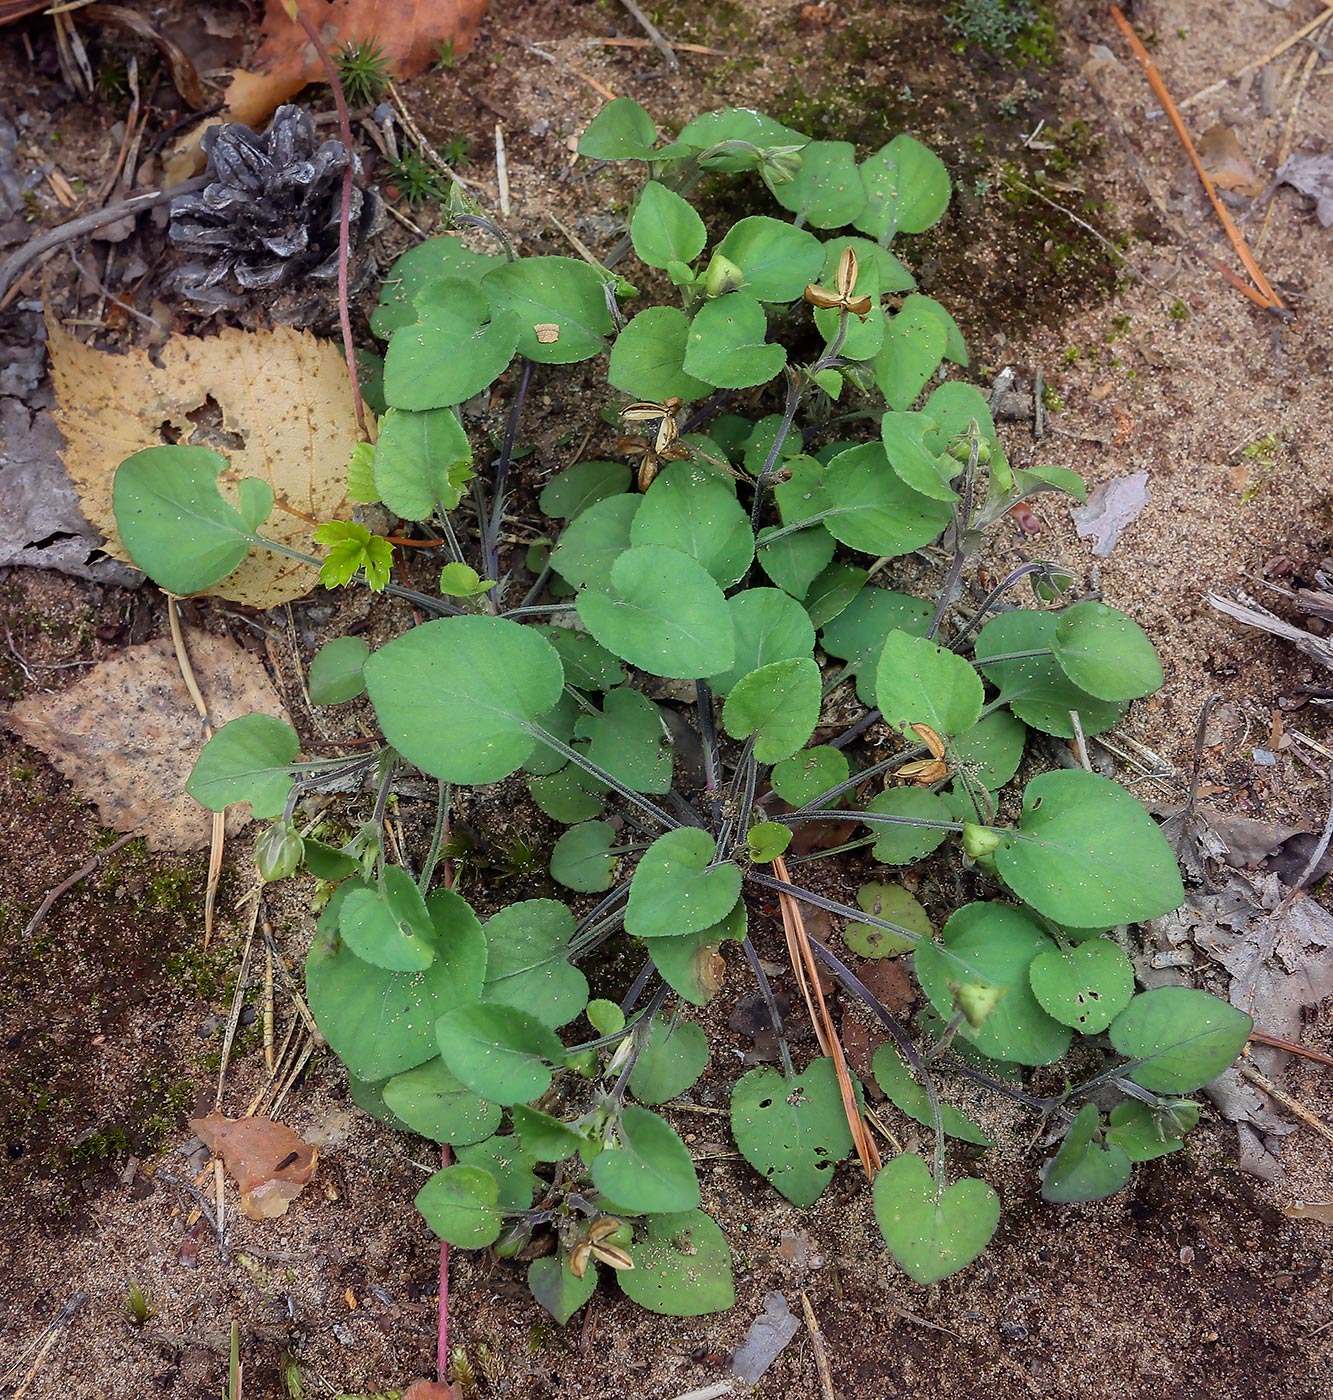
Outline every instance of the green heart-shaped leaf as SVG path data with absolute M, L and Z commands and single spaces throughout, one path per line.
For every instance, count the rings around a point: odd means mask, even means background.
M 949 836 L 949 829 L 938 824 L 952 821 L 952 815 L 947 805 L 940 796 L 926 789 L 906 786 L 887 790 L 875 796 L 865 810 L 883 816 L 901 819 L 893 822 L 869 823 L 877 838 L 873 850 L 875 859 L 887 864 L 908 864 L 935 850 Z
M 856 922 L 848 923 L 843 930 L 843 940 L 849 949 L 860 957 L 873 960 L 893 956 L 911 950 L 920 938 L 933 939 L 933 927 L 923 906 L 900 884 L 871 882 L 861 886 L 857 892 L 857 903 L 866 913 L 886 922 L 899 925 L 906 933 L 898 935 L 877 925 Z
M 594 1158 L 590 1171 L 595 1187 L 627 1214 L 653 1214 L 689 1210 L 699 1205 L 700 1193 L 695 1169 L 684 1143 L 664 1120 L 645 1109 L 630 1104 L 624 1108 L 619 1125 L 619 1146 L 606 1148 Z
M 538 504 L 541 513 L 551 518 L 563 520 L 572 519 L 598 501 L 626 493 L 631 479 L 630 469 L 624 463 L 598 460 L 589 460 L 578 463 L 557 474 L 543 487 Z
M 788 355 L 783 347 L 766 341 L 767 319 L 760 302 L 745 291 L 736 291 L 707 302 L 696 314 L 691 324 L 683 367 L 687 374 L 717 388 L 745 388 L 765 383 L 781 373 Z
M 632 522 L 644 498 L 637 494 L 618 494 L 587 504 L 567 526 L 550 558 L 551 567 L 565 580 L 576 587 L 590 586 L 601 589 L 609 588 L 612 567 L 629 547 Z
M 707 239 L 707 233 L 703 220 L 686 199 L 656 181 L 649 181 L 642 190 L 630 224 L 630 234 L 636 255 L 649 266 L 664 269 L 673 261 L 690 263 L 700 254 Z
M 678 550 L 652 544 L 625 550 L 612 566 L 608 593 L 589 587 L 577 599 L 578 616 L 597 641 L 623 659 L 655 675 L 670 678 L 691 678 L 710 675 L 729 667 L 736 656 L 731 619 L 722 590 L 702 566 Z
M 535 746 L 530 722 L 552 709 L 561 696 L 565 678 L 558 654 L 537 632 L 508 619 L 475 616 L 444 618 L 418 626 L 380 648 L 365 665 L 367 687 L 386 740 L 407 760 L 431 775 L 449 782 L 471 784 L 497 781 L 518 769 Z
M 472 281 L 452 278 L 432 283 L 414 299 L 415 324 L 404 327 L 392 336 L 385 357 L 384 391 L 387 402 L 394 407 L 421 411 L 457 405 L 488 387 L 508 365 L 518 344 L 519 321 L 509 311 L 493 311 L 486 294 Z
M 791 756 L 808 741 L 818 720 L 821 702 L 821 678 L 817 664 L 810 656 L 770 663 L 742 678 L 732 689 L 723 707 L 723 727 L 735 739 L 755 738 L 754 753 L 759 763 L 770 764 Z
M 805 805 L 821 794 L 845 781 L 849 775 L 849 763 L 842 750 L 825 745 L 806 749 L 774 766 L 770 779 L 773 790 L 782 800 L 796 807 Z
M 1041 773 L 1026 786 L 1019 829 L 1004 832 L 994 856 L 999 873 L 1020 898 L 1058 924 L 1079 928 L 1105 927 L 1124 922 L 1158 917 L 1180 906 L 1184 895 L 1175 855 L 1146 809 L 1127 791 L 1109 779 L 1079 770 Z
M 285 722 L 264 714 L 249 714 L 228 722 L 203 746 L 186 785 L 186 791 L 210 811 L 223 811 L 231 802 L 250 802 L 253 816 L 261 820 L 280 816 L 293 784 L 292 767 L 301 746 L 298 736 Z
M 387 866 L 380 889 L 360 888 L 351 890 L 343 904 L 339 925 L 339 934 L 355 954 L 366 962 L 394 971 L 423 971 L 435 960 L 436 952 L 434 929 L 424 900 L 411 876 L 399 866 Z
M 707 832 L 693 826 L 677 828 L 656 839 L 642 857 L 633 877 L 625 917 L 625 929 L 634 936 L 648 938 L 679 936 L 700 931 L 722 921 L 735 905 L 740 895 L 741 871 L 731 863 L 709 867 L 716 854 L 716 842 Z
M 1158 1093 L 1188 1093 L 1208 1083 L 1230 1066 L 1247 1041 L 1253 1024 L 1249 1015 L 1205 992 L 1185 987 L 1161 987 L 1137 995 L 1111 1025 L 1109 1034 L 1116 1051 L 1129 1058 L 1144 1061 L 1128 1071 L 1128 1077 L 1140 1086 Z
M 361 637 L 342 636 L 333 639 L 320 649 L 311 662 L 307 680 L 311 703 L 318 705 L 333 705 L 355 698 L 365 692 L 364 665 L 370 654 L 369 646 Z
M 801 152 L 801 167 L 789 183 L 774 186 L 772 192 L 778 203 L 790 212 L 802 214 L 810 227 L 820 229 L 840 228 L 852 222 L 863 211 L 866 201 L 866 192 L 858 170 L 855 147 L 850 142 L 828 141 L 812 141 Z
M 527 257 L 495 267 L 483 277 L 481 286 L 493 309 L 494 317 L 510 316 L 517 328 L 517 353 L 543 364 L 567 364 L 587 359 L 607 349 L 605 339 L 613 329 L 605 290 L 606 280 L 594 267 L 578 258 Z
M 686 372 L 684 363 L 689 343 L 690 321 L 683 311 L 673 306 L 648 307 L 635 315 L 619 334 L 611 352 L 608 379 L 612 385 L 637 398 L 657 403 L 673 397 L 689 402 L 708 396 L 710 385 Z
M 947 1020 L 954 1015 L 957 988 L 969 986 L 982 987 L 999 995 L 988 1017 L 976 1028 L 965 1019 L 958 1032 L 991 1059 L 1031 1065 L 1049 1064 L 1069 1050 L 1070 1032 L 1042 1010 L 1031 990 L 1028 970 L 1034 958 L 1055 947 L 1035 919 L 1025 911 L 991 900 L 964 905 L 947 920 L 940 943 L 922 941 L 913 954 L 917 978 L 937 1012 Z
M 1134 621 L 1124 613 L 1091 599 L 1069 607 L 1057 621 L 1053 657 L 1075 686 L 1107 702 L 1126 701 L 1152 693 L 1164 684 L 1163 671 L 1150 641 Z
M 815 634 L 806 611 L 795 600 L 779 589 L 753 588 L 733 595 L 726 601 L 733 627 L 735 644 L 734 662 L 728 669 L 709 676 L 709 683 L 718 694 L 726 695 L 741 678 L 773 662 L 812 655 Z
M 886 412 L 881 419 L 881 436 L 890 466 L 905 483 L 918 492 L 946 502 L 957 500 L 957 493 L 949 482 L 961 469 L 960 464 L 948 456 L 939 456 L 926 447 L 924 437 L 937 429 L 936 422 L 924 413 L 904 412 Z
M 898 233 L 917 233 L 928 229 L 940 219 L 948 206 L 951 190 L 948 171 L 938 156 L 921 142 L 906 134 L 899 134 L 863 163 L 860 171 L 866 194 L 866 206 L 853 225 L 886 247 Z
M 683 1021 L 670 1024 L 658 1016 L 652 1023 L 648 1041 L 635 1064 L 630 1080 L 630 1090 L 643 1104 L 654 1105 L 666 1103 L 686 1092 L 697 1080 L 707 1065 L 709 1050 L 707 1037 L 702 1028 L 695 1023 Z
M 728 915 L 717 924 L 688 935 L 654 938 L 651 947 L 654 962 L 665 983 L 686 1001 L 699 1006 L 706 1005 L 721 988 L 725 974 L 725 963 L 719 952 L 721 942 L 743 940 L 747 934 L 748 920 L 745 902 L 739 898 Z
M 640 692 L 624 686 L 608 692 L 603 699 L 601 712 L 580 713 L 573 732 L 585 744 L 588 759 L 635 791 L 643 793 L 665 793 L 671 786 L 671 745 L 657 705 Z
M 565 1024 L 581 1013 L 588 1001 L 588 986 L 584 974 L 567 961 L 567 947 L 575 929 L 574 917 L 566 906 L 549 898 L 515 902 L 500 909 L 483 927 L 487 950 L 486 978 L 481 992 L 482 1000 L 527 1011 L 552 1029 Z
M 877 1084 L 894 1105 L 914 1121 L 934 1131 L 934 1118 L 926 1089 L 892 1044 L 884 1043 L 874 1054 L 873 1071 Z M 941 1123 L 946 1136 L 984 1147 L 994 1146 L 993 1142 L 975 1122 L 949 1105 L 940 1103 Z
M 402 519 L 424 521 L 438 510 L 449 511 L 458 505 L 471 478 L 472 448 L 466 433 L 451 407 L 418 412 L 391 408 L 381 419 L 374 457 L 374 478 L 380 500 Z
M 415 299 L 431 285 L 449 279 L 475 285 L 489 269 L 502 265 L 504 256 L 475 253 L 466 247 L 461 239 L 451 234 L 428 239 L 408 250 L 395 261 L 389 276 L 382 285 L 379 305 L 371 317 L 371 328 L 377 337 L 388 341 L 393 331 L 416 322 Z
M 846 661 L 855 676 L 858 697 L 868 706 L 876 705 L 875 688 L 877 666 L 887 635 L 895 630 L 922 637 L 926 634 L 934 608 L 924 600 L 878 587 L 868 586 L 858 591 L 845 608 L 822 629 L 820 636 L 822 646 L 829 655 Z
M 824 263 L 824 250 L 818 239 L 807 231 L 787 222 L 761 215 L 742 218 L 733 224 L 717 248 L 718 253 L 738 266 L 744 276 L 745 292 L 760 302 L 780 303 L 793 301 L 802 296 L 805 287 L 818 279 Z
M 831 1183 L 836 1165 L 851 1151 L 853 1145 L 832 1059 L 820 1057 L 790 1084 L 780 1071 L 768 1068 L 751 1069 L 734 1084 L 731 1100 L 732 1135 L 740 1152 L 783 1196 L 798 1206 L 811 1206 Z
M 1134 993 L 1134 972 L 1127 956 L 1116 944 L 1099 938 L 1066 950 L 1047 951 L 1036 957 L 1028 969 L 1032 990 L 1043 1009 L 1058 1021 L 1086 1035 L 1093 1035 L 1105 1030 L 1128 1005 Z
M 652 1313 L 687 1318 L 729 1310 L 735 1301 L 731 1253 L 717 1224 L 701 1211 L 695 1210 L 649 1217 L 628 1250 L 635 1268 L 615 1271 L 617 1282 L 627 1297 Z
M 564 1061 L 564 1047 L 551 1029 L 539 1018 L 505 1005 L 475 1004 L 464 1006 L 442 1017 L 435 1025 L 436 1040 L 445 1064 L 462 1084 L 485 1099 L 506 1106 L 538 1099 L 550 1085 L 551 1065 Z
M 612 885 L 618 856 L 609 853 L 617 839 L 615 830 L 608 822 L 594 821 L 573 826 L 559 837 L 552 850 L 549 866 L 552 877 L 567 888 L 586 893 L 606 891 Z
M 849 547 L 871 555 L 894 557 L 906 554 L 934 540 L 948 524 L 951 513 L 948 504 L 912 490 L 889 466 L 883 443 L 865 443 L 843 451 L 829 463 L 824 487 L 829 513 L 822 522 L 829 533 Z
M 1127 1100 L 1112 1108 L 1105 1136 L 1107 1144 L 1121 1148 L 1133 1162 L 1149 1161 L 1176 1151 L 1183 1147 L 1182 1139 L 1197 1123 L 1201 1111 L 1198 1104 L 1185 1099 L 1157 1109 L 1139 1101 Z
M 873 1191 L 876 1219 L 894 1260 L 917 1284 L 933 1284 L 963 1269 L 985 1249 L 999 1224 L 1000 1202 L 990 1185 L 978 1179 L 965 1179 L 941 1192 L 925 1164 L 918 1157 L 904 1154 L 887 1163 L 876 1178 Z
M 736 583 L 745 573 L 754 557 L 754 538 L 748 512 L 737 502 L 734 485 L 708 468 L 684 461 L 668 464 L 653 482 L 632 522 L 631 544 L 671 546 L 695 560 L 724 588 Z
M 891 410 L 908 410 L 940 365 L 947 347 L 948 335 L 939 319 L 919 304 L 905 305 L 887 321 L 883 344 L 873 362 L 876 383 Z
M 462 1145 L 483 1141 L 491 1136 L 499 1125 L 502 1115 L 500 1107 L 464 1088 L 440 1058 L 436 1057 L 425 1064 L 390 1078 L 381 1091 L 385 1105 L 413 1131 L 434 1142 Z

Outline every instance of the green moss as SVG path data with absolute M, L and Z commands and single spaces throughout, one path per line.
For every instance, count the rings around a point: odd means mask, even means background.
M 1190 315 L 1189 309 L 1181 299 L 1176 299 L 1168 310 L 1168 314 L 1169 318 L 1175 321 L 1182 322 L 1189 319 Z
M 197 944 L 192 945 L 168 957 L 164 966 L 167 976 L 205 1001 L 215 1001 L 226 995 L 232 961 L 216 949 L 208 950 Z

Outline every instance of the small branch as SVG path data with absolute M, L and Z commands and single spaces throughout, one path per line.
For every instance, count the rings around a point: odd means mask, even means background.
M 129 833 L 118 838 L 113 844 L 94 855 L 88 863 L 59 885 L 49 891 L 19 937 L 25 940 L 38 929 L 57 900 L 93 872 L 104 859 L 112 854 L 134 838 L 134 833 Z
M 671 46 L 648 18 L 635 0 L 620 0 L 624 7 L 644 31 L 653 45 L 663 57 L 668 67 L 672 70 L 679 69 L 679 61 Z

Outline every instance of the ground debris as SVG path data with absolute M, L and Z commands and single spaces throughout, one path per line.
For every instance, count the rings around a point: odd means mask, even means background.
M 758 1382 L 799 1330 L 800 1321 L 790 1308 L 783 1294 L 774 1290 L 765 1296 L 763 1313 L 756 1317 L 745 1338 L 733 1357 L 730 1368 L 733 1375 L 744 1384 L 753 1385 Z
M 1296 153 L 1289 157 L 1278 170 L 1276 179 L 1280 182 L 1291 185 L 1301 193 L 1316 200 L 1316 214 L 1321 224 L 1326 227 L 1333 225 L 1333 152 L 1317 153 Z
M 1136 519 L 1148 503 L 1148 471 L 1140 471 L 1108 482 L 1090 492 L 1086 506 L 1070 508 L 1078 536 L 1095 538 L 1092 554 L 1103 559 L 1111 553 L 1125 528 Z
M 76 684 L 58 694 L 41 693 L 19 702 L 3 717 L 4 725 L 46 755 L 82 797 L 94 803 L 104 824 L 119 832 L 143 835 L 150 850 L 194 850 L 208 847 L 211 832 L 207 814 L 183 789 L 204 738 L 198 714 L 187 692 L 172 643 L 160 640 L 125 649 L 88 668 Z M 260 661 L 228 638 L 200 632 L 191 635 L 190 652 L 195 675 L 216 726 L 254 711 L 285 718 L 284 708 Z M 228 813 L 228 831 L 235 834 L 248 818 L 235 806 Z
M 285 1214 L 289 1203 L 298 1196 L 313 1176 L 319 1152 L 289 1128 L 264 1117 L 231 1120 L 216 1111 L 204 1118 L 190 1119 L 190 1125 L 212 1151 L 221 1158 L 240 1191 L 240 1213 L 252 1220 L 270 1219 Z

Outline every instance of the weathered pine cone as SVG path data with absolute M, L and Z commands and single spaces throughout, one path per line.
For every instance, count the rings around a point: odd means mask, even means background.
M 241 123 L 212 127 L 202 139 L 210 182 L 201 192 L 180 196 L 171 203 L 171 240 L 196 259 L 178 270 L 176 285 L 194 301 L 216 307 L 238 305 L 247 293 L 336 278 L 343 176 L 350 156 L 341 141 L 318 142 L 311 117 L 296 105 L 279 106 L 266 133 L 260 137 Z M 353 291 L 365 283 L 374 268 L 365 246 L 383 224 L 383 205 L 376 190 L 353 185 L 349 212 L 350 282 Z M 353 154 L 355 174 L 360 175 L 360 160 Z

